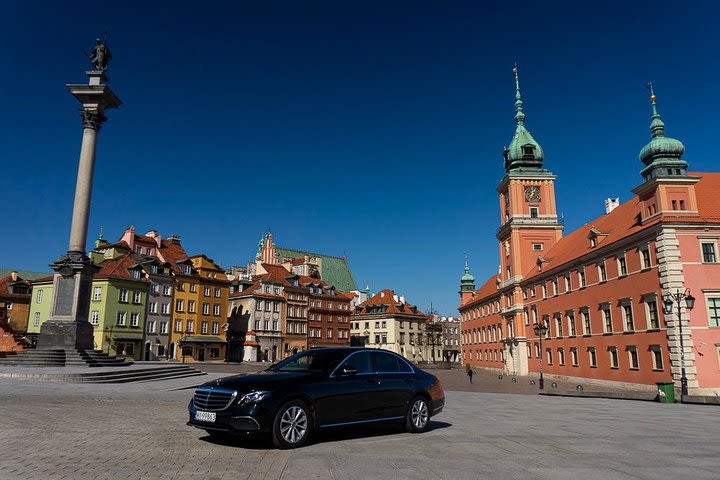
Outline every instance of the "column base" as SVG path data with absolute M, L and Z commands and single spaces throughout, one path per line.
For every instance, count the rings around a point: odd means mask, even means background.
M 66 321 L 48 320 L 42 324 L 37 344 L 37 349 L 63 349 L 94 350 L 94 332 L 93 327 L 88 321 Z

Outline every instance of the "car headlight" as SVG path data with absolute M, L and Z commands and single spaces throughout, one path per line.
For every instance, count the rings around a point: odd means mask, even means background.
M 271 392 L 263 391 L 255 391 L 242 395 L 237 402 L 239 406 L 243 406 L 254 403 L 258 403 L 268 396 Z

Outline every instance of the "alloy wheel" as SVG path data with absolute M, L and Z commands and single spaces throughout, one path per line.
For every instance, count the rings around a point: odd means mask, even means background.
M 280 420 L 280 432 L 284 440 L 289 444 L 295 444 L 302 440 L 306 434 L 308 429 L 308 418 L 304 409 L 297 405 L 293 405 L 284 411 Z
M 418 399 L 412 404 L 411 415 L 411 421 L 414 427 L 418 430 L 424 429 L 428 421 L 428 410 L 427 403 L 422 399 Z

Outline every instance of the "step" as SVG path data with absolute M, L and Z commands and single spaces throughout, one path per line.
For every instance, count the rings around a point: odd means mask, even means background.
M 84 378 L 80 381 L 84 383 L 126 383 L 162 380 L 167 379 L 200 376 L 207 375 L 203 372 L 196 371 L 194 372 L 186 372 L 146 374 L 142 374 L 134 375 L 123 378 L 112 377 L 104 378 L 88 379 Z

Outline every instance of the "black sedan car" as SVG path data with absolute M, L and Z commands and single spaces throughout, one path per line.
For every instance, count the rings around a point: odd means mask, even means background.
M 434 376 L 421 370 L 398 354 L 382 350 L 340 347 L 313 349 L 296 354 L 258 373 L 232 376 L 209 382 L 197 388 L 189 405 L 189 425 L 205 430 L 212 436 L 262 434 L 271 435 L 275 445 L 282 448 L 294 448 L 304 444 L 313 430 L 374 422 L 403 422 L 408 431 L 418 433 L 428 430 L 430 417 L 440 412 L 444 405 L 444 392 L 440 381 Z

